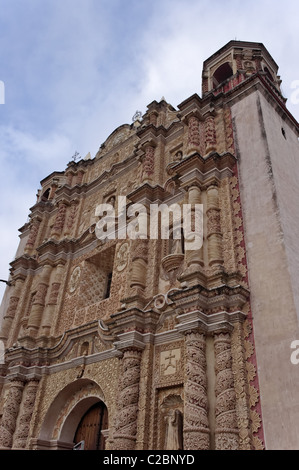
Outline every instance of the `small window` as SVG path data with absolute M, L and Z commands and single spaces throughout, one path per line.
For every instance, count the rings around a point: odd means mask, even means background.
M 112 272 L 110 272 L 107 276 L 107 285 L 105 295 L 104 297 L 105 299 L 110 297 L 111 284 L 112 280 Z
M 286 135 L 285 129 L 282 127 L 281 130 L 282 134 L 285 139 L 287 138 Z
M 41 201 L 47 201 L 49 199 L 50 193 L 50 188 L 48 188 L 43 194 L 41 198 Z

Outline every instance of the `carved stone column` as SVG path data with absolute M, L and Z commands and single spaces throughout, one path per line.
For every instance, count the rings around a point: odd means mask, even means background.
M 11 381 L 9 390 L 7 398 L 5 402 L 4 407 L 3 414 L 0 426 L 0 450 L 7 450 L 11 449 L 13 442 L 13 437 L 16 427 L 16 423 L 18 415 L 24 387 L 24 382 L 18 379 Z
M 30 230 L 29 235 L 24 251 L 27 254 L 31 255 L 34 249 L 35 244 L 38 234 L 41 222 L 41 218 L 35 217 L 31 222 Z
M 199 186 L 193 183 L 188 189 L 188 202 L 191 206 L 191 227 L 193 231 L 195 228 L 194 222 L 195 212 L 195 204 L 201 204 L 201 190 Z M 186 257 L 187 265 L 189 268 L 191 265 L 202 266 L 204 265 L 203 258 L 203 247 L 200 248 L 200 250 L 188 250 L 188 241 L 186 238 L 184 241 Z
M 58 212 L 56 216 L 55 222 L 51 232 L 51 237 L 55 238 L 59 238 L 62 233 L 65 221 L 65 220 L 67 205 L 64 201 L 60 201 L 59 204 Z
M 199 151 L 200 147 L 200 134 L 199 127 L 200 121 L 199 117 L 196 112 L 188 116 L 188 153 L 190 153 L 194 151 Z
M 24 283 L 24 279 L 17 279 L 14 287 L 10 287 L 14 290 L 9 300 L 9 304 L 6 312 L 3 319 L 0 337 L 1 340 L 5 341 L 8 339 L 11 328 L 12 323 L 15 317 L 16 312 L 23 287 Z
M 120 384 L 120 389 L 118 399 L 118 412 L 116 417 L 116 421 L 114 439 L 114 450 L 134 450 L 137 436 L 137 423 L 138 409 L 139 393 L 140 371 L 140 367 L 142 351 L 135 348 L 130 348 L 123 351 L 122 368 Z
M 215 119 L 213 114 L 209 114 L 207 118 L 205 120 L 205 136 L 206 150 L 206 154 L 216 150 L 217 146 L 216 140 L 216 136 Z
M 44 313 L 42 320 L 42 334 L 49 335 L 52 324 L 53 314 L 57 304 L 57 300 L 62 280 L 62 277 L 64 273 L 64 265 L 59 264 L 56 268 L 53 281 L 51 284 L 49 297 Z
M 132 241 L 132 252 L 133 254 L 132 259 L 132 263 L 130 281 L 130 287 L 139 287 L 143 289 L 146 287 L 147 261 L 148 263 L 148 240 L 144 239 L 140 239 Z
M 156 145 L 154 142 L 150 141 L 145 144 L 144 143 L 143 150 L 145 151 L 145 155 L 143 159 L 142 181 L 143 182 L 151 182 L 153 178 L 154 174 L 155 164 L 155 149 Z
M 30 423 L 35 403 L 36 395 L 39 383 L 39 380 L 30 380 L 26 385 L 23 396 L 22 406 L 19 415 L 17 424 L 17 428 L 13 438 L 13 449 L 25 449 L 29 432 Z
M 207 202 L 208 232 L 207 236 L 208 240 L 208 247 L 209 265 L 212 266 L 216 264 L 223 264 L 223 259 L 222 238 L 220 218 L 219 196 L 219 192 L 218 188 L 216 184 L 211 184 L 207 189 Z
M 32 303 L 31 311 L 29 317 L 27 326 L 29 330 L 29 334 L 32 336 L 36 336 L 37 333 L 40 326 L 43 311 L 45 307 L 45 301 L 48 288 L 50 275 L 52 270 L 52 266 L 48 265 L 44 265 L 43 269 L 38 287 Z
M 210 434 L 208 416 L 207 378 L 206 375 L 206 346 L 205 335 L 200 332 L 186 332 L 185 335 L 186 372 L 185 393 L 184 424 L 183 432 L 184 436 L 184 450 L 208 450 L 210 447 Z
M 74 224 L 76 218 L 78 205 L 78 200 L 74 200 L 71 205 L 68 209 L 68 213 L 66 219 L 65 227 L 64 232 L 64 236 L 66 236 L 66 237 L 71 235 Z
M 218 333 L 214 335 L 215 361 L 215 370 L 216 376 L 215 393 L 216 397 L 215 410 L 215 442 L 216 450 L 239 450 L 239 441 L 237 421 L 236 410 L 236 396 L 234 388 L 234 381 L 232 367 L 232 358 L 230 333 Z

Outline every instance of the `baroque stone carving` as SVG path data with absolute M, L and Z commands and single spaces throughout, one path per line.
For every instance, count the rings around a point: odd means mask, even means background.
M 188 122 L 188 150 L 190 151 L 194 150 L 198 150 L 200 146 L 200 139 L 199 122 L 199 118 L 195 115 L 193 115 L 189 117 Z
M 206 371 L 206 361 L 205 352 L 206 344 L 204 334 L 197 332 L 187 332 L 185 337 L 186 359 L 185 405 L 184 412 L 184 450 L 208 450 L 210 447 L 210 434 L 208 416 L 207 382 Z
M 24 386 L 24 382 L 19 380 L 15 380 L 11 382 L 7 398 L 4 407 L 4 409 L 0 426 L 0 449 L 11 449 L 13 442 L 13 436 L 15 431 L 18 413 L 19 413 L 19 409 L 22 398 Z
M 124 351 L 122 362 L 122 373 L 120 385 L 120 391 L 118 399 L 119 409 L 116 419 L 115 427 L 114 442 L 115 448 L 119 450 L 134 450 L 135 446 L 137 430 L 138 401 L 139 397 L 140 366 L 141 356 L 142 352 L 134 349 L 131 349 Z
M 35 380 L 30 380 L 26 385 L 22 402 L 22 405 L 19 418 L 18 419 L 18 426 L 13 439 L 13 449 L 25 449 L 29 432 L 30 423 L 35 403 L 36 395 L 39 381 Z
M 232 367 L 232 359 L 230 333 L 220 333 L 215 335 L 214 339 L 215 355 L 216 387 L 215 388 L 216 401 L 215 412 L 216 420 L 215 441 L 216 449 L 223 450 L 237 450 L 239 447 L 239 440 L 236 413 L 236 396 L 234 386 L 234 381 Z

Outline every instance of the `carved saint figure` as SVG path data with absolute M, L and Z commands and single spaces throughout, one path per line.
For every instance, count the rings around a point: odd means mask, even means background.
M 183 426 L 182 413 L 178 410 L 171 410 L 168 415 L 164 418 L 166 425 L 165 439 L 164 450 L 182 450 L 183 448 L 182 430 Z

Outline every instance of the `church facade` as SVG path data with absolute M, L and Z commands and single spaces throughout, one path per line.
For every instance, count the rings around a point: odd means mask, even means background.
M 204 62 L 201 98 L 196 93 L 175 108 L 163 99 L 149 104 L 145 114 L 138 113 L 132 124 L 121 125 L 107 139 L 95 156 L 70 162 L 63 172 L 54 172 L 42 180 L 36 203 L 30 210 L 30 221 L 20 229 L 20 243 L 16 257 L 11 264 L 11 277 L 2 302 L 2 323 L 0 339 L 5 348 L 5 356 L 0 368 L 0 449 L 72 449 L 76 446 L 86 449 L 126 450 L 295 449 L 299 447 L 298 367 L 291 360 L 291 343 L 299 338 L 298 319 L 299 305 L 297 233 L 299 229 L 297 202 L 299 194 L 299 125 L 287 109 L 280 87 L 277 64 L 261 43 L 231 41 Z M 138 203 L 149 213 L 152 205 L 182 206 L 201 204 L 203 219 L 202 247 L 190 250 L 184 231 L 176 239 L 170 215 L 170 238 L 128 237 L 125 228 L 139 221 Z M 102 240 L 98 235 L 99 205 L 106 204 L 118 214 L 124 197 L 126 202 L 121 218 L 115 218 L 116 235 Z

